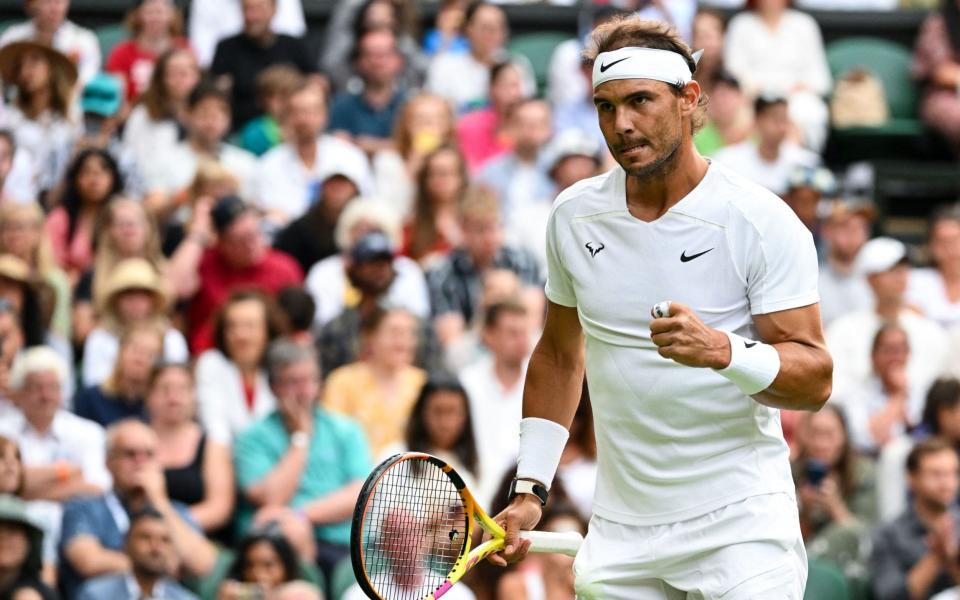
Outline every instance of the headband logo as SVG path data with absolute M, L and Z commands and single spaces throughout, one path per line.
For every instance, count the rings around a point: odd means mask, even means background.
M 613 66 L 630 58 L 630 56 L 626 56 L 628 57 L 621 58 L 612 62 L 608 64 L 601 64 L 600 68 L 600 72 L 603 73 Z

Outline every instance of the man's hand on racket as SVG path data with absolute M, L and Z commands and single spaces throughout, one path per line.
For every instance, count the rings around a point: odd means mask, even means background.
M 518 533 L 522 530 L 533 530 L 541 518 L 542 510 L 540 499 L 530 494 L 518 494 L 511 502 L 509 506 L 493 519 L 506 530 L 505 545 L 503 550 L 489 556 L 488 559 L 492 564 L 503 567 L 524 559 L 529 549 L 531 542 L 527 540 L 521 540 Z M 485 534 L 484 539 L 490 539 L 489 534 Z
M 652 341 L 656 344 L 660 355 L 686 366 L 721 369 L 729 365 L 731 358 L 729 339 L 723 332 L 709 327 L 687 306 L 678 302 L 660 302 L 651 311 L 654 318 L 650 325 Z

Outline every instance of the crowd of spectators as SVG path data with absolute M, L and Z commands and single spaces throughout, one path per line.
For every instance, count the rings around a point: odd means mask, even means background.
M 431 452 L 454 464 L 485 507 L 504 505 L 504 479 L 515 463 L 525 368 L 544 321 L 545 226 L 557 192 L 615 166 L 599 130 L 580 36 L 557 45 L 540 90 L 529 59 L 509 52 L 508 14 L 496 3 L 442 0 L 431 29 L 420 33 L 414 0 L 346 0 L 336 3 L 318 56 L 305 40 L 306 22 L 298 0 L 203 0 L 183 15 L 173 0 L 131 0 L 127 38 L 103 55 L 95 34 L 68 19 L 70 0 L 25 0 L 26 19 L 0 35 L 0 598 L 357 598 L 361 591 L 344 584 L 351 516 L 362 483 L 377 461 L 404 449 Z M 821 159 L 830 129 L 832 81 L 820 29 L 805 9 L 895 9 L 896 0 L 713 0 L 654 0 L 585 6 L 584 26 L 634 12 L 666 23 L 703 54 L 696 78 L 711 100 L 695 142 L 703 154 L 780 195 L 814 234 L 821 260 L 821 313 L 835 364 L 833 398 L 819 414 L 782 413 L 783 428 L 791 448 L 802 526 L 811 560 L 879 599 L 960 597 L 960 465 L 960 207 L 948 206 L 930 216 L 927 238 L 917 247 L 871 233 L 879 228 L 866 167 L 832 173 Z M 960 2 L 948 0 L 930 9 L 916 42 L 914 69 L 924 122 L 960 150 Z M 586 530 L 597 466 L 587 383 L 543 525 L 559 531 Z M 481 569 L 450 597 L 570 600 L 573 596 L 569 559 L 542 555 L 506 571 Z

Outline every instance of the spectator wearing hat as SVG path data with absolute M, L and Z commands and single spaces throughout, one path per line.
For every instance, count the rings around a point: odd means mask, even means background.
M 832 172 L 823 167 L 797 166 L 790 173 L 786 191 L 782 198 L 812 234 L 819 254 L 823 255 L 822 242 L 820 231 L 820 214 L 821 202 L 826 199 L 833 199 L 837 193 L 837 182 Z
M 317 304 L 316 327 L 321 328 L 347 308 L 358 305 L 363 293 L 354 288 L 348 277 L 348 270 L 352 262 L 354 250 L 359 247 L 359 242 L 366 234 L 376 231 L 384 235 L 387 242 L 381 236 L 370 248 L 362 247 L 359 256 L 375 256 L 381 253 L 390 255 L 395 276 L 382 300 L 391 305 L 405 307 L 420 318 L 426 318 L 430 315 L 429 293 L 423 272 L 414 260 L 397 254 L 400 244 L 400 226 L 398 217 L 388 205 L 372 199 L 358 199 L 349 203 L 341 215 L 335 229 L 334 237 L 340 252 L 323 260 L 312 266 L 304 285 Z
M 196 600 L 196 596 L 183 587 L 169 575 L 176 570 L 175 553 L 170 527 L 161 513 L 149 506 L 130 516 L 129 528 L 126 533 L 123 552 L 130 562 L 130 572 L 106 574 L 88 580 L 80 587 L 75 596 L 77 600 L 99 600 L 105 598 L 120 600 L 139 600 L 143 598 L 162 598 L 166 600 Z
M 272 223 L 282 226 L 303 215 L 316 197 L 316 189 L 323 175 L 331 164 L 344 165 L 337 168 L 345 168 L 356 174 L 358 187 L 362 196 L 372 193 L 372 179 L 367 158 L 358 148 L 339 138 L 323 133 L 327 125 L 327 100 L 323 89 L 312 83 L 304 82 L 288 95 L 285 102 L 283 125 L 289 133 L 288 141 L 275 147 L 261 157 L 257 170 L 255 201 Z
M 383 306 L 403 306 L 390 303 L 390 295 L 398 276 L 396 256 L 390 239 L 381 231 L 371 231 L 359 239 L 350 251 L 346 268 L 346 274 L 350 287 L 360 293 L 356 305 L 345 307 L 341 313 L 323 326 L 317 340 L 317 345 L 325 375 L 337 368 L 365 357 L 363 322 L 373 318 L 374 313 Z M 429 321 L 417 317 L 416 349 L 414 363 L 423 369 L 431 371 L 438 369 L 440 365 L 439 347 Z
M 828 210 L 821 227 L 821 238 L 825 246 L 825 260 L 820 264 L 819 275 L 820 310 L 823 323 L 828 325 L 839 317 L 849 313 L 868 310 L 873 306 L 874 298 L 864 274 L 856 272 L 855 265 L 857 254 L 869 238 L 871 225 L 876 211 L 869 201 L 851 198 L 828 201 Z
M 363 165 L 352 161 L 341 161 L 335 159 L 321 168 L 317 196 L 306 213 L 294 220 L 279 232 L 274 239 L 274 248 L 288 254 L 297 260 L 304 272 L 308 272 L 313 265 L 323 259 L 336 254 L 337 249 L 334 237 L 335 228 L 342 212 L 349 202 L 358 196 L 361 182 L 366 175 Z
M 885 324 L 896 323 L 905 331 L 910 355 L 901 374 L 913 389 L 922 394 L 942 371 L 947 357 L 948 341 L 946 333 L 934 322 L 918 314 L 906 304 L 905 294 L 910 270 L 906 247 L 901 241 L 881 236 L 867 242 L 858 253 L 854 266 L 855 272 L 865 276 L 873 294 L 873 308 L 849 313 L 834 320 L 826 330 L 826 340 L 834 360 L 834 400 L 840 404 L 856 400 L 858 394 L 870 381 L 873 368 L 871 362 L 871 349 L 877 333 Z M 913 403 L 909 414 L 911 422 L 917 422 L 922 405 Z
M 257 115 L 256 100 L 256 78 L 265 69 L 273 65 L 282 64 L 292 65 L 305 75 L 316 72 L 316 61 L 311 56 L 303 39 L 275 32 L 271 23 L 277 12 L 277 0 L 242 0 L 243 29 L 240 33 L 222 40 L 217 44 L 210 67 L 211 73 L 227 83 L 231 92 L 231 101 L 235 114 L 234 126 L 236 130 Z
M 915 269 L 911 272 L 907 292 L 908 302 L 918 309 L 927 317 L 937 322 L 946 329 L 953 329 L 960 324 L 960 298 L 957 293 L 960 289 L 960 209 L 956 206 L 939 208 L 931 217 L 928 230 L 928 246 L 932 264 L 930 268 Z
M 10 384 L 15 393 L 19 414 L 0 422 L 0 432 L 16 441 L 22 455 L 27 481 L 45 481 L 45 486 L 35 486 L 27 510 L 45 531 L 44 560 L 51 564 L 56 563 L 56 546 L 60 536 L 62 503 L 76 497 L 101 493 L 110 486 L 110 476 L 104 465 L 104 430 L 98 424 L 75 415 L 64 408 L 64 390 L 67 374 L 64 362 L 53 350 L 42 346 L 27 349 L 16 357 L 10 375 Z
M 710 86 L 712 90 L 709 94 L 710 101 L 707 106 L 707 122 L 693 137 L 699 153 L 706 156 L 712 156 L 725 147 L 739 144 L 747 140 L 754 129 L 753 117 L 749 105 L 737 79 L 728 71 L 721 69 L 711 75 Z M 697 80 L 701 81 L 700 69 L 707 55 L 703 56 L 697 70 Z
M 125 40 L 114 46 L 106 60 L 105 70 L 122 78 L 124 90 L 123 97 L 129 102 L 135 101 L 148 87 L 154 66 L 161 55 L 173 48 L 189 48 L 189 44 L 183 36 L 183 17 L 173 0 L 135 0 L 125 20 L 125 25 L 132 35 L 131 39 Z
M 254 288 L 272 295 L 287 286 L 299 284 L 303 281 L 303 273 L 296 261 L 285 253 L 270 248 L 261 229 L 260 218 L 254 208 L 235 196 L 228 196 L 219 200 L 210 212 L 210 219 L 217 238 L 212 247 L 204 248 L 194 236 L 188 236 L 181 245 L 188 244 L 194 269 L 185 269 L 181 276 L 189 278 L 181 284 L 181 296 L 191 297 L 188 317 L 191 329 L 191 347 L 196 354 L 212 346 L 212 316 L 235 289 Z
M 6 29 L 0 39 L 0 47 L 23 41 L 33 41 L 55 49 L 67 57 L 75 65 L 82 83 L 90 81 L 100 69 L 101 61 L 100 45 L 94 32 L 79 26 L 67 19 L 70 0 L 25 0 L 25 11 L 30 17 L 29 21 L 13 25 Z
M 42 43 L 31 41 L 19 41 L 0 47 L 0 75 L 5 83 L 18 89 L 15 99 L 0 115 L 0 126 L 13 131 L 18 147 L 24 149 L 33 160 L 32 177 L 37 189 L 42 193 L 50 190 L 60 182 L 81 131 L 79 124 L 71 116 L 74 88 L 77 81 L 77 68 L 67 56 Z M 60 4 L 53 0 L 31 0 L 36 4 Z
M 761 96 L 754 102 L 755 125 L 757 138 L 726 147 L 716 152 L 714 158 L 732 170 L 782 196 L 788 189 L 790 175 L 796 167 L 804 166 L 814 167 L 820 165 L 820 156 L 788 140 L 790 123 L 786 98 L 781 96 Z
M 84 131 L 78 145 L 82 147 L 93 147 L 107 150 L 115 159 L 123 177 L 124 190 L 129 194 L 138 197 L 144 194 L 144 183 L 141 169 L 132 150 L 123 143 L 119 135 L 125 114 L 121 110 L 124 106 L 122 81 L 115 76 L 105 73 L 98 73 L 83 89 L 81 97 L 81 108 L 83 112 Z
M 161 276 L 150 262 L 142 258 L 129 258 L 118 263 L 108 276 L 102 292 L 94 299 L 101 322 L 88 336 L 84 345 L 82 379 L 84 386 L 93 386 L 104 382 L 116 364 L 120 348 L 120 339 L 126 330 L 139 325 L 153 327 L 163 337 L 162 357 L 169 362 L 185 362 L 190 356 L 184 336 L 170 325 L 167 315 L 170 298 L 164 286 Z
M 29 517 L 24 503 L 16 497 L 3 493 L 0 497 L 0 597 L 13 599 L 22 598 L 39 598 L 43 600 L 53 600 L 59 596 L 41 580 L 42 554 L 42 541 L 44 533 Z

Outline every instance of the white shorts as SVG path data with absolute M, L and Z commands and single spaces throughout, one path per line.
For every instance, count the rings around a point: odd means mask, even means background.
M 790 494 L 778 493 L 750 497 L 699 517 L 671 524 L 648 526 L 623 525 L 595 516 L 590 521 L 588 534 L 574 564 L 577 600 L 802 600 L 807 577 L 807 560 L 800 530 L 796 501 Z

